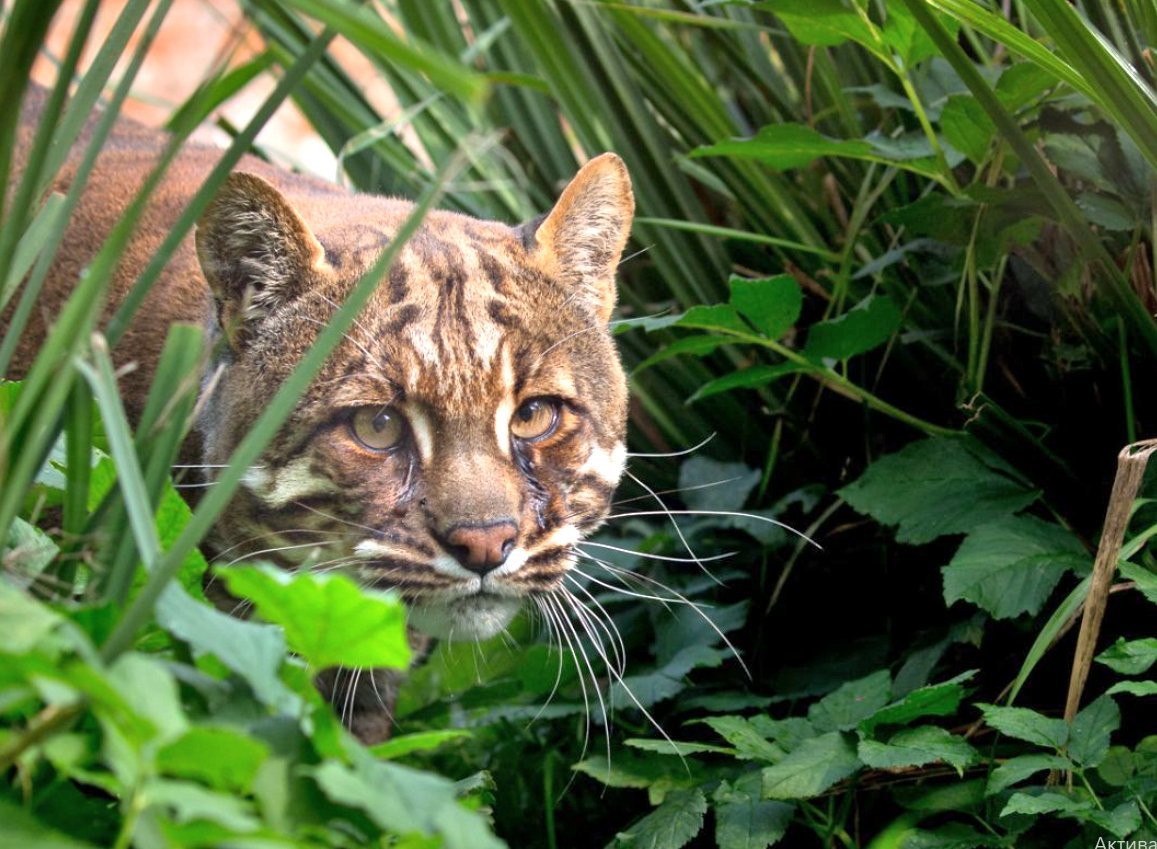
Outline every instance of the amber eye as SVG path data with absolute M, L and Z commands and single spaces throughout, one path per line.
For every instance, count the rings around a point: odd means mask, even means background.
M 515 438 L 525 441 L 532 441 L 544 438 L 554 432 L 558 424 L 560 403 L 551 398 L 532 398 L 523 403 L 515 412 L 511 421 L 511 433 Z
M 395 447 L 401 440 L 405 432 L 404 420 L 401 415 L 390 407 L 368 406 L 357 409 L 350 420 L 350 430 L 357 441 L 367 448 L 377 451 L 383 451 Z

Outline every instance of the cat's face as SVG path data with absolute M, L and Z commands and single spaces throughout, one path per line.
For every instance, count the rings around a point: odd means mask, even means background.
M 435 212 L 402 250 L 386 278 L 262 458 L 249 472 L 218 528 L 218 546 L 238 548 L 229 557 L 258 552 L 288 567 L 345 569 L 367 585 L 398 588 L 411 604 L 413 626 L 430 636 L 479 640 L 502 630 L 527 596 L 558 588 L 573 559 L 573 545 L 604 520 L 625 462 L 626 383 L 607 324 L 615 300 L 613 276 L 628 232 L 633 203 L 625 171 L 616 157 L 604 156 L 584 167 L 543 222 L 522 229 Z M 309 202 L 291 201 L 257 178 L 235 174 L 200 224 L 197 246 L 227 340 L 215 388 L 200 424 L 208 464 L 222 464 L 409 210 L 361 198 L 354 210 L 361 219 L 323 228 L 311 224 Z

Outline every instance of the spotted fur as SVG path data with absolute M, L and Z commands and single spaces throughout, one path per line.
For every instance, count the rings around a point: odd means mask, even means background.
M 481 639 L 502 631 L 526 598 L 558 589 L 573 561 L 575 544 L 604 520 L 625 461 L 626 383 L 607 325 L 615 302 L 614 274 L 628 235 L 634 202 L 625 168 L 617 156 L 606 154 L 585 164 L 545 218 L 521 227 L 434 211 L 403 248 L 366 307 L 240 488 L 218 524 L 211 544 L 231 560 L 253 553 L 289 568 L 345 568 L 367 586 L 397 588 L 409 602 L 415 632 L 446 639 Z M 139 409 L 169 322 L 203 321 L 218 344 L 195 441 L 207 470 L 224 463 L 278 388 L 412 210 L 407 202 L 356 194 L 247 159 L 225 185 L 169 265 L 115 354 L 120 364 L 138 364 L 124 385 L 130 407 Z M 72 280 L 118 219 L 165 143 L 162 134 L 122 121 L 102 155 L 67 234 L 64 255 L 51 275 L 42 312 L 19 350 L 16 373 L 28 363 Z M 188 146 L 176 161 L 127 256 L 113 291 L 114 307 L 219 155 L 211 148 Z M 352 674 L 329 672 L 318 685 L 349 696 L 344 715 L 363 740 L 380 739 L 388 730 L 377 697 L 390 683 L 370 673 L 355 687 Z M 39 95 L 34 94 L 20 136 L 28 143 Z M 398 432 L 397 441 L 383 448 L 369 442 Z M 541 436 L 527 431 L 550 421 Z

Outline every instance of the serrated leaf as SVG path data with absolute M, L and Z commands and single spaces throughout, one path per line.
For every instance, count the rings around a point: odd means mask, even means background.
M 1001 817 L 1014 813 L 1033 815 L 1049 813 L 1077 813 L 1089 810 L 1093 807 L 1091 802 L 1079 799 L 1057 792 L 1046 791 L 1037 794 L 1021 793 L 1016 793 L 1012 795 L 1000 813 Z
M 193 782 L 155 779 L 148 783 L 143 795 L 152 804 L 168 808 L 178 822 L 186 823 L 201 820 L 215 823 L 238 835 L 258 830 L 261 824 L 251 803 L 237 796 L 213 791 Z
M 1069 736 L 1067 753 L 1075 762 L 1084 767 L 1095 767 L 1103 760 L 1109 750 L 1111 734 L 1120 727 L 1121 718 L 1119 709 L 1111 696 L 1107 694 L 1096 699 L 1076 714 L 1072 721 Z
M 778 339 L 798 321 L 802 307 L 802 294 L 799 284 L 789 274 L 754 280 L 733 276 L 730 280 L 730 304 L 763 335 L 771 339 Z
M 988 725 L 1006 736 L 1047 747 L 1059 749 L 1065 745 L 1069 736 L 1069 726 L 1064 720 L 1051 718 L 1030 709 L 1017 707 L 1005 707 L 982 703 L 977 705 L 981 710 Z
M 1142 567 L 1130 562 L 1121 562 L 1118 567 L 1121 575 L 1128 580 L 1133 581 L 1136 588 L 1142 595 L 1152 603 L 1157 604 L 1157 575 Z
M 1023 613 L 1036 615 L 1065 573 L 1089 566 L 1090 558 L 1074 535 L 1060 526 L 1028 516 L 1011 516 L 978 527 L 967 536 L 949 564 L 943 570 L 945 604 L 966 600 L 980 607 L 997 619 L 1012 618 Z
M 956 711 L 965 694 L 965 690 L 961 683 L 972 677 L 974 673 L 970 671 L 962 674 L 948 681 L 922 687 L 910 691 L 901 699 L 884 706 L 859 723 L 859 730 L 869 736 L 876 727 L 887 725 L 906 725 L 914 719 L 926 716 L 948 716 Z
M 0 654 L 22 655 L 33 651 L 45 641 L 64 621 L 62 616 L 4 580 L 0 580 Z
M 684 846 L 702 830 L 707 803 L 701 791 L 697 789 L 672 791 L 660 806 L 616 837 L 611 846 L 625 845 L 635 849 L 679 849 Z
M 883 525 L 897 525 L 896 540 L 917 545 L 945 535 L 968 532 L 983 524 L 1005 517 L 1031 504 L 1039 496 L 995 469 L 990 461 L 983 460 L 961 440 L 940 438 L 918 441 L 873 463 L 858 480 L 840 490 L 840 494 L 857 511 L 871 516 Z
M 1084 815 L 1088 820 L 1100 826 L 1117 838 L 1124 838 L 1130 836 L 1140 828 L 1143 822 L 1141 811 L 1136 801 L 1129 800 L 1109 810 L 1093 810 Z M 1144 845 L 1138 841 L 1138 847 Z
M 964 769 L 978 759 L 978 753 L 967 741 L 941 728 L 933 726 L 923 726 L 899 731 L 886 742 L 871 740 L 861 740 L 858 747 L 858 756 L 869 767 L 884 769 L 918 766 L 939 762 L 953 766 L 961 776 Z
M 808 711 L 808 718 L 818 731 L 850 730 L 885 706 L 891 698 L 891 674 L 886 670 L 880 670 L 858 680 L 847 682 L 811 706 Z
M 1121 674 L 1128 675 L 1139 675 L 1145 673 L 1157 660 L 1157 638 L 1146 638 L 1130 641 L 1126 641 L 1120 636 L 1116 643 L 1097 656 L 1096 660 Z
M 270 567 L 239 566 L 221 570 L 220 574 L 232 594 L 250 600 L 263 619 L 283 626 L 289 646 L 315 668 L 338 666 L 406 668 L 412 655 L 406 638 L 404 607 L 395 594 L 362 590 L 352 579 L 337 573 L 288 572 Z
M 1073 764 L 1066 758 L 1057 755 L 1041 754 L 1031 754 L 1010 758 L 995 768 L 990 775 L 985 790 L 986 795 L 992 795 L 1037 773 L 1046 770 L 1070 770 Z
M 702 722 L 710 727 L 735 748 L 737 758 L 749 760 L 760 760 L 770 763 L 775 763 L 783 759 L 785 755 L 784 749 L 764 737 L 748 718 L 740 716 L 713 716 L 704 718 Z
M 716 818 L 715 837 L 718 849 L 765 849 L 777 842 L 783 837 L 794 816 L 795 805 L 769 800 L 761 800 L 761 782 L 759 773 L 747 773 L 732 784 L 724 780 L 714 792 L 712 798 Z
M 901 312 L 888 296 L 876 295 L 867 298 L 839 317 L 812 325 L 808 330 L 807 341 L 801 354 L 814 361 L 846 359 L 871 350 L 887 342 L 899 329 L 901 321 Z
M 854 745 L 844 733 L 834 731 L 804 741 L 776 765 L 765 768 L 762 773 L 764 798 L 785 800 L 813 798 L 853 773 L 862 765 L 856 754 Z
M 689 755 L 708 753 L 728 755 L 734 757 L 738 754 L 735 748 L 715 745 L 674 740 L 629 738 L 624 741 L 625 745 L 644 751 L 658 754 L 682 757 Z

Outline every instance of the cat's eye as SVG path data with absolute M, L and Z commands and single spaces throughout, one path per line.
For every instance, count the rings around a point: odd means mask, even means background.
M 377 451 L 384 451 L 392 448 L 399 444 L 405 433 L 405 427 L 403 417 L 390 407 L 366 406 L 356 410 L 350 420 L 349 427 L 356 440 L 366 448 Z
M 550 435 L 558 427 L 560 406 L 559 401 L 549 398 L 533 398 L 524 402 L 515 412 L 511 420 L 511 432 L 514 437 L 523 441 L 535 441 Z

